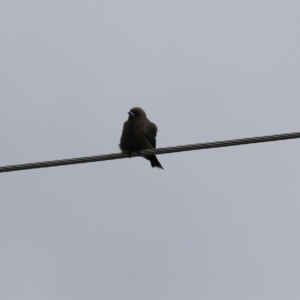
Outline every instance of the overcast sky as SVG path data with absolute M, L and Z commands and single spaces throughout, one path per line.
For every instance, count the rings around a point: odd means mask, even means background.
M 162 147 L 300 131 L 300 1 L 250 1 L 246 0 L 230 1 L 66 1 L 62 0 L 28 1 L 0 1 L 0 87 L 1 103 L 0 116 L 1 132 L 0 166 L 14 164 L 120 152 L 118 147 L 123 124 L 131 107 L 140 106 L 158 127 L 157 146 Z M 157 156 L 165 170 L 153 168 L 143 157 L 0 174 L 0 298 L 4 300 L 71 300 L 94 299 L 114 300 L 249 299 L 300 299 L 300 140 L 177 153 Z

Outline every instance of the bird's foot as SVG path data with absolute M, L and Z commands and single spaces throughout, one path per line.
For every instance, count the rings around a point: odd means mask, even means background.
M 128 151 L 127 153 L 129 158 L 133 157 L 132 156 L 132 152 L 133 154 L 134 152 L 138 154 L 140 157 L 141 153 L 140 155 L 141 152 L 138 150 L 134 151 Z

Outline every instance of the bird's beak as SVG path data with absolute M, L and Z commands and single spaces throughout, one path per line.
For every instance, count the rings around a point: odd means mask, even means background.
M 130 117 L 133 117 L 134 115 L 135 114 L 131 111 L 128 112 L 128 113 Z

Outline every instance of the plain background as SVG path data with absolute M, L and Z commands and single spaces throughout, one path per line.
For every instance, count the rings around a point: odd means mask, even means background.
M 157 145 L 161 147 L 300 131 L 300 32 L 300 1 L 175 1 L 67 1 L 63 0 L 29 1 L 0 1 L 0 91 L 1 98 L 0 121 L 0 166 L 6 165 L 120 152 L 118 146 L 123 124 L 131 107 L 140 106 L 158 127 Z M 143 299 L 147 300 L 216 299 L 300 299 L 300 183 L 300 140 L 162 155 L 158 157 L 165 170 L 152 169 L 147 160 L 136 158 L 1 174 L 0 185 L 0 298 L 7 300 Z

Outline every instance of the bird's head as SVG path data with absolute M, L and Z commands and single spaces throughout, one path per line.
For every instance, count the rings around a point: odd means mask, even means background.
M 136 108 L 133 108 L 128 112 L 130 120 L 131 118 L 135 118 L 141 116 L 147 117 L 146 116 L 146 114 L 143 109 L 139 107 L 134 107 Z

